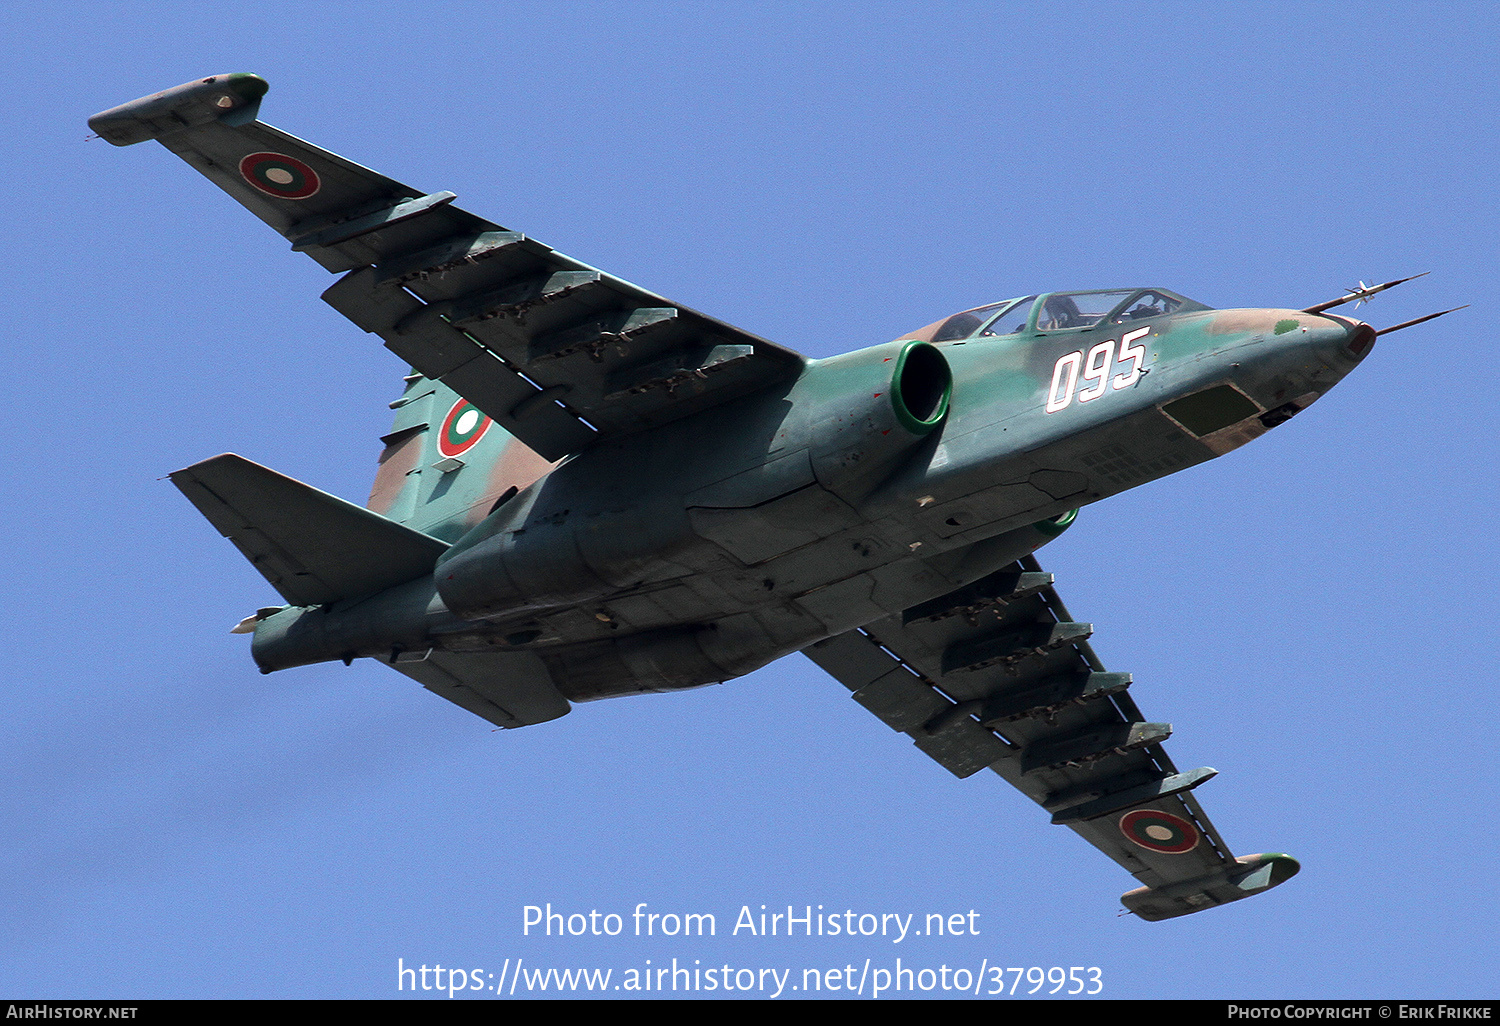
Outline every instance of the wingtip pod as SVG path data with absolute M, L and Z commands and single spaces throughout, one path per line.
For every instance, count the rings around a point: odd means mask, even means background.
M 126 146 L 218 120 L 235 126 L 255 120 L 262 97 L 268 92 L 268 82 L 256 75 L 247 72 L 207 77 L 128 102 L 95 115 L 88 120 L 90 128 L 107 141 L 118 146 Z
M 1154 922 L 1177 917 L 1245 898 L 1272 888 L 1292 877 L 1300 870 L 1300 864 L 1288 854 L 1267 853 L 1242 856 L 1236 859 L 1239 869 L 1224 868 L 1209 876 L 1157 888 L 1141 888 L 1125 893 L 1121 900 L 1127 910 L 1148 921 Z

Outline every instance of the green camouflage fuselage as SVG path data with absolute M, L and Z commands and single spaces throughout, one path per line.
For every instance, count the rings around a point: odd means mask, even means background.
M 325 608 L 290 608 L 259 623 L 253 653 L 263 671 L 355 655 L 388 658 L 409 650 L 534 653 L 569 700 L 694 686 L 735 677 L 808 645 L 952 591 L 997 570 L 1060 534 L 1078 507 L 1225 453 L 1287 419 L 1328 390 L 1369 352 L 1374 332 L 1358 321 L 1288 310 L 1210 310 L 1189 302 L 1176 313 L 1072 328 L 1039 330 L 1037 312 L 1019 333 L 927 342 L 914 337 L 808 364 L 796 379 L 648 431 L 602 442 L 551 469 L 494 425 L 485 441 L 495 456 L 447 474 L 415 466 L 386 500 L 388 516 L 453 543 L 431 578 Z M 416 374 L 397 420 L 421 421 L 420 400 L 441 415 L 448 397 Z M 498 480 L 518 480 L 518 465 L 529 467 L 528 484 L 496 498 Z M 904 392 L 922 408 L 914 414 L 893 400 Z M 510 477 L 491 473 L 509 459 Z
M 1216 769 L 1178 770 L 1163 747 L 1172 725 L 1147 720 L 1130 693 L 1132 674 L 1109 671 L 1031 553 L 1066 529 L 1081 506 L 1226 453 L 1307 408 L 1367 355 L 1378 333 L 1364 323 L 1325 314 L 1411 279 L 1360 287 L 1304 310 L 1215 310 L 1160 288 L 1048 293 L 963 311 L 888 343 L 819 361 L 625 281 L 457 206 L 453 192 L 418 190 L 258 121 L 265 80 L 241 74 L 205 77 L 107 110 L 89 119 L 94 132 L 119 147 L 155 138 L 329 272 L 341 275 L 322 298 L 411 367 L 366 508 L 227 452 L 171 473 L 175 485 L 286 601 L 240 620 L 262 672 L 333 659 L 373 658 L 502 729 L 541 723 L 566 715 L 575 701 L 724 682 L 798 650 L 849 690 L 853 700 L 958 778 L 989 769 L 1131 873 L 1140 886 L 1120 898 L 1129 911 L 1154 922 L 1267 891 L 1297 873 L 1297 861 L 1279 852 L 1235 857 L 1192 794 Z

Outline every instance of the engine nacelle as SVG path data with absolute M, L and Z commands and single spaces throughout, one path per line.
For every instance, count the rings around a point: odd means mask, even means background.
M 811 453 L 815 475 L 823 486 L 847 501 L 858 501 L 880 484 L 943 423 L 947 416 L 952 387 L 952 373 L 942 351 L 928 342 L 901 340 L 819 361 L 810 367 L 798 387 L 799 399 L 811 403 Z

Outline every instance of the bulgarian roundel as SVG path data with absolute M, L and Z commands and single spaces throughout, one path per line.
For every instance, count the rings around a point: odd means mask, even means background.
M 475 445 L 493 421 L 467 400 L 460 399 L 450 410 L 444 419 L 437 438 L 438 452 L 445 457 L 457 457 Z
M 1199 832 L 1190 822 L 1176 815 L 1156 810 L 1138 810 L 1126 814 L 1119 822 L 1120 829 L 1129 840 L 1147 850 L 1164 854 L 1183 854 L 1198 846 Z
M 317 174 L 306 164 L 290 156 L 269 152 L 257 152 L 249 155 L 242 159 L 239 166 L 240 172 L 247 182 L 262 192 L 283 199 L 306 199 L 319 191 L 321 182 Z

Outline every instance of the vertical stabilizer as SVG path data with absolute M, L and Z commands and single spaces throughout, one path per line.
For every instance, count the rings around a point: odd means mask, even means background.
M 392 520 L 451 543 L 495 508 L 500 501 L 544 475 L 555 465 L 535 453 L 446 385 L 414 372 L 405 378 L 407 387 L 401 398 L 392 404 L 397 412 L 392 432 L 382 438 L 385 446 L 367 507 Z

